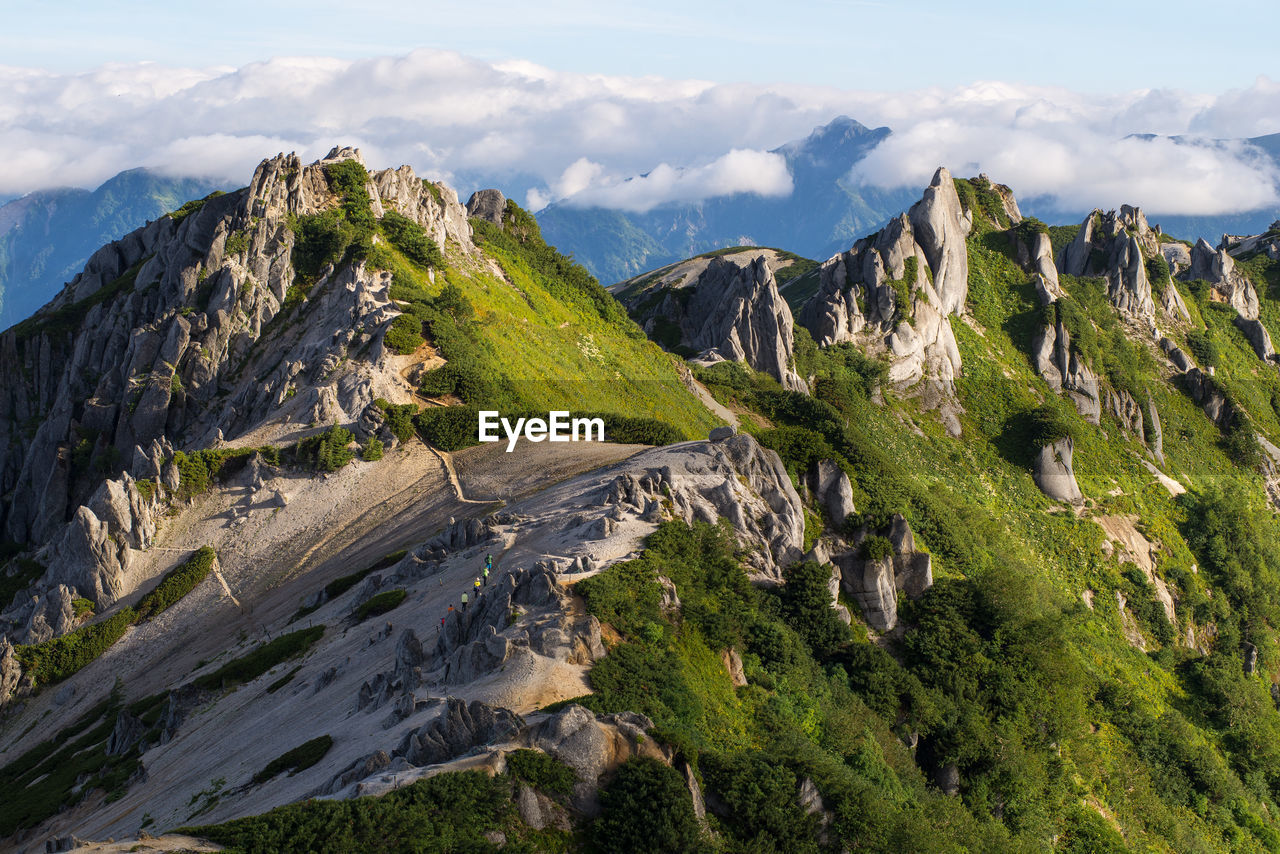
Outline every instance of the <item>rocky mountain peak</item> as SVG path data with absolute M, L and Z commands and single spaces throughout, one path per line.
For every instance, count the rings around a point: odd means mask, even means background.
M 7 537 L 35 549 L 46 546 L 69 558 L 64 583 L 102 605 L 115 600 L 149 512 L 133 486 L 106 504 L 126 509 L 112 513 L 88 500 L 107 478 L 126 486 L 136 480 L 159 482 L 167 476 L 163 465 L 175 449 L 203 448 L 256 431 L 264 436 L 296 434 L 310 425 L 352 421 L 377 397 L 401 401 L 412 395 L 381 340 L 399 310 L 389 297 L 390 274 L 360 262 L 342 263 L 342 252 L 305 277 L 295 268 L 295 253 L 310 218 L 334 217 L 342 204 L 365 208 L 378 219 L 393 211 L 417 223 L 438 246 L 465 257 L 476 252 L 465 212 L 450 189 L 423 182 L 407 167 L 366 172 L 357 149 L 337 147 L 323 160 L 304 165 L 292 152 L 262 161 L 245 189 L 190 204 L 100 249 L 54 300 L 29 320 L 0 335 L 0 440 L 0 484 L 6 497 L 0 516 Z M 357 165 L 342 184 L 333 169 L 348 161 Z

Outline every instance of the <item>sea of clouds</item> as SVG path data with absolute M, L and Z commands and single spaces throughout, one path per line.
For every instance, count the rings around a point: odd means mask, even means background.
M 553 202 L 643 211 L 667 202 L 687 202 L 740 191 L 780 197 L 793 191 L 785 161 L 770 150 L 842 114 L 894 133 L 853 170 L 850 180 L 881 186 L 924 186 L 939 163 L 964 176 L 984 171 L 1020 194 L 1068 210 L 1136 202 L 1155 214 L 1214 214 L 1263 208 L 1280 202 L 1280 167 L 1245 138 L 1280 132 L 1280 84 L 1262 76 L 1248 88 L 1213 94 L 1158 90 L 1097 94 L 996 82 L 901 92 L 872 92 L 794 85 L 717 84 L 706 81 L 564 73 L 525 62 L 488 62 L 445 51 L 421 50 L 404 56 L 369 59 L 278 58 L 234 68 L 174 68 L 145 63 L 108 65 L 82 74 L 0 66 L 0 197 L 60 186 L 92 187 L 123 169 L 144 165 L 176 175 L 212 177 L 243 186 L 257 162 L 282 150 L 315 159 L 336 144 L 357 145 L 371 165 L 412 164 L 420 173 L 466 186 L 482 179 L 525 187 L 523 202 L 536 209 Z

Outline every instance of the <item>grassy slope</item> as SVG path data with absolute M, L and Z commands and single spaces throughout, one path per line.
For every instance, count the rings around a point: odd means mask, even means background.
M 681 383 L 674 358 L 646 339 L 631 336 L 623 325 L 606 321 L 584 304 L 556 298 L 549 291 L 545 279 L 520 258 L 497 247 L 486 247 L 486 252 L 498 261 L 511 282 L 499 279 L 485 271 L 465 272 L 457 266 L 447 270 L 448 281 L 459 286 L 475 307 L 478 330 L 497 356 L 499 369 L 517 383 L 518 390 L 532 408 L 607 411 L 662 419 L 693 437 L 703 436 L 717 421 Z

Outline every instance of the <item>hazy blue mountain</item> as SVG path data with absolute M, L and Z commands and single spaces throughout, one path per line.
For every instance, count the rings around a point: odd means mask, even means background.
M 699 203 L 663 205 L 644 213 L 556 204 L 536 215 L 546 240 L 575 257 L 605 283 L 616 282 L 646 270 L 712 249 L 743 244 L 778 246 L 808 257 L 825 258 L 882 225 L 889 217 L 906 208 L 919 194 L 919 188 L 890 190 L 854 185 L 847 177 L 851 167 L 891 133 L 887 127 L 872 129 L 844 116 L 814 130 L 808 137 L 773 149 L 785 158 L 793 178 L 794 191 L 786 197 L 770 198 L 748 193 L 712 198 Z
M 133 169 L 118 174 L 93 191 L 71 188 L 43 190 L 0 204 L 0 330 L 21 321 L 52 298 L 64 283 L 82 269 L 87 259 L 96 249 L 194 198 L 200 198 L 220 186 L 206 179 L 165 177 L 145 169 Z

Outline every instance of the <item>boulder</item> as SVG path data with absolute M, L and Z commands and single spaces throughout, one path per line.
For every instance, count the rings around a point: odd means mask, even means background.
M 1083 502 L 1083 496 L 1076 482 L 1072 466 L 1074 442 L 1069 436 L 1055 442 L 1040 448 L 1035 459 L 1034 478 L 1037 486 L 1051 499 L 1071 504 L 1079 504 Z
M 1242 331 L 1259 358 L 1268 361 L 1273 361 L 1276 354 L 1268 331 L 1261 321 L 1256 319 L 1249 319 L 1242 315 L 1237 315 L 1234 319 L 1234 325 Z
M 823 508 L 828 523 L 838 530 L 848 516 L 856 512 L 853 497 L 852 486 L 848 476 L 835 460 L 823 459 L 816 463 L 810 475 L 810 488 L 819 506 Z
M 467 203 L 466 210 L 468 217 L 481 219 L 494 224 L 500 225 L 505 212 L 507 199 L 501 191 L 496 189 L 482 189 L 472 194 Z

